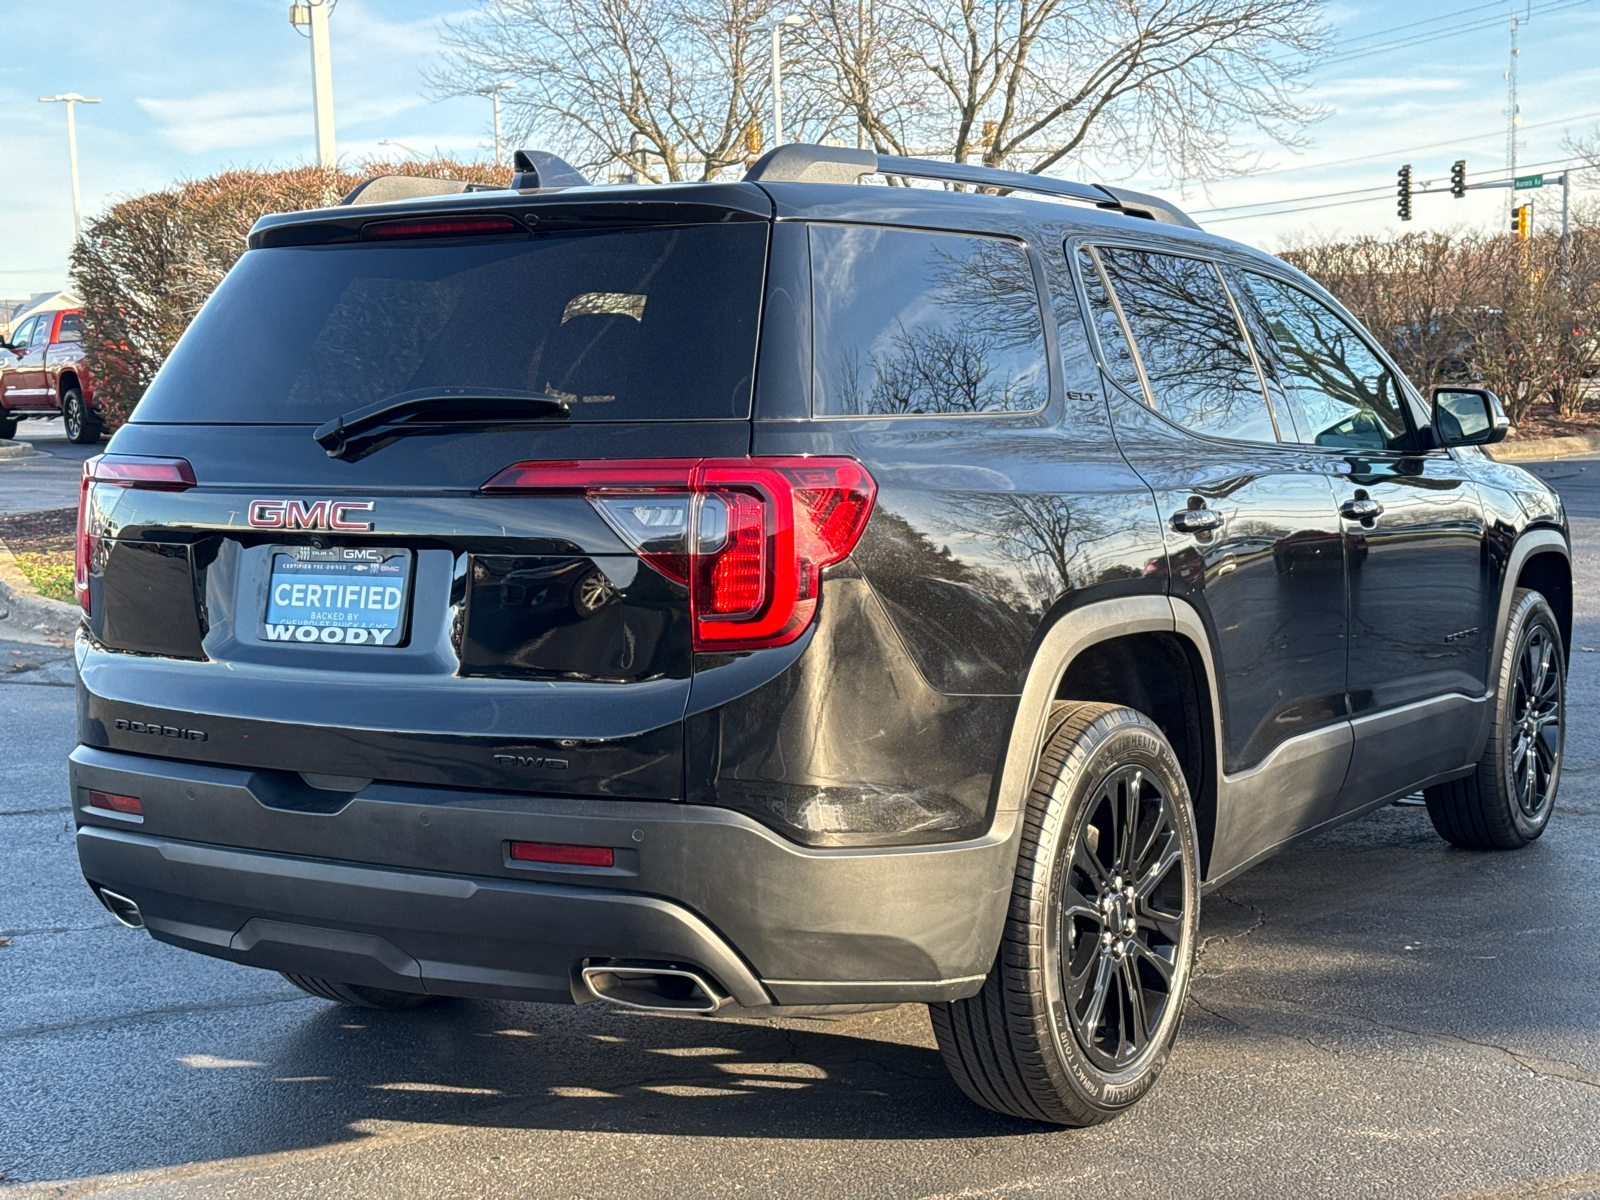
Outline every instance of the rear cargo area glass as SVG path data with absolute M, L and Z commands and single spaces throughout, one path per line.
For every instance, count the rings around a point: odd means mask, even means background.
M 132 416 L 141 423 L 317 424 L 412 389 L 454 387 L 510 390 L 550 396 L 567 404 L 574 422 L 748 418 L 767 234 L 764 222 L 549 234 L 474 242 L 412 242 L 256 249 L 242 257 L 184 335 Z

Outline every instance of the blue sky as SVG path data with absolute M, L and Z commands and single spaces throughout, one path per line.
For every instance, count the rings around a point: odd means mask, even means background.
M 36 96 L 74 91 L 102 98 L 100 106 L 78 108 L 79 159 L 86 216 L 118 198 L 235 166 L 290 165 L 312 156 L 309 48 L 287 21 L 287 0 L 78 0 L 70 4 L 7 5 L 0 56 L 0 298 L 62 286 L 72 233 L 64 106 L 39 104 Z M 1261 146 L 1261 174 L 1187 190 L 1185 204 L 1195 210 L 1393 185 L 1399 163 L 1411 161 L 1420 179 L 1446 177 L 1452 160 L 1465 156 L 1471 173 L 1504 171 L 1506 33 L 1503 19 L 1488 29 L 1319 68 L 1311 98 L 1331 110 L 1310 132 L 1312 144 L 1298 154 Z M 473 0 L 341 0 L 331 23 L 339 151 L 348 158 L 395 151 L 377 144 L 384 138 L 467 157 L 485 154 L 491 143 L 490 105 L 480 98 L 430 99 L 422 74 L 440 59 L 440 22 L 469 15 Z M 1584 0 L 1542 15 L 1539 0 L 1521 34 L 1522 162 L 1533 164 L 1562 158 L 1561 137 L 1600 127 L 1600 0 Z M 1199 219 L 1219 233 L 1274 249 L 1295 236 L 1399 229 L 1391 193 L 1371 202 L 1262 218 L 1236 209 L 1205 213 Z M 1475 7 L 1464 22 L 1502 16 L 1511 10 L 1460 0 L 1427 0 L 1409 5 L 1339 2 L 1329 13 L 1348 50 L 1395 40 L 1380 31 Z M 1458 202 L 1446 196 L 1420 197 L 1411 229 L 1499 225 L 1505 206 L 1504 192 L 1480 192 Z M 1558 192 L 1536 193 L 1536 221 L 1554 217 Z M 1158 181 L 1134 179 L 1128 183 L 1174 194 Z M 1449 26 L 1443 22 L 1416 27 L 1422 34 Z

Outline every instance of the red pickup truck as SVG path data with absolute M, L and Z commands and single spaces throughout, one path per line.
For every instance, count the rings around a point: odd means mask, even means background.
M 101 435 L 102 419 L 94 404 L 94 385 L 86 364 L 83 346 L 83 316 L 81 310 L 71 309 L 35 314 L 24 319 L 0 347 L 0 439 L 14 436 L 19 418 L 62 416 L 67 437 L 75 443 L 95 443 Z

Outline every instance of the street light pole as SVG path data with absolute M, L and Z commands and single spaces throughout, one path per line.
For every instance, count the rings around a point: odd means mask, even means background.
M 771 57 L 773 103 L 774 149 L 784 142 L 782 98 L 781 30 L 785 27 L 797 27 L 806 24 L 805 18 L 798 15 L 785 16 L 756 27 L 759 32 L 770 31 L 772 40 Z
M 503 91 L 516 89 L 517 83 L 509 81 L 502 81 L 477 90 L 478 94 L 492 97 L 493 107 L 494 161 L 497 166 L 503 162 L 502 127 L 501 122 L 501 96 Z
M 337 166 L 333 105 L 328 17 L 336 0 L 305 0 L 290 5 L 291 26 L 308 26 L 312 64 L 315 136 L 319 163 L 324 169 L 331 170 Z
M 64 102 L 66 105 L 75 238 L 81 236 L 81 213 L 79 179 L 76 142 L 74 105 L 78 103 L 97 104 L 101 102 L 99 98 L 86 97 L 76 93 L 70 93 L 53 96 L 39 96 L 39 102 Z

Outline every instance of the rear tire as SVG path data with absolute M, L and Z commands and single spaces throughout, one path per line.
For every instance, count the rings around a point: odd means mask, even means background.
M 18 422 L 14 419 L 0 419 L 0 439 L 7 440 L 13 438 L 17 430 Z
M 352 1007 L 397 1011 L 412 1009 L 438 1001 L 443 997 L 425 994 L 419 994 L 338 982 L 309 976 L 281 973 L 288 982 L 314 996 Z
M 1028 803 L 1010 907 L 996 960 L 978 996 L 930 1007 L 931 1021 L 947 1067 L 969 1099 L 1002 1115 L 1072 1126 L 1099 1124 L 1123 1112 L 1151 1089 L 1167 1060 L 1181 1020 L 1194 959 L 1199 910 L 1197 845 L 1189 795 L 1177 758 L 1156 724 L 1132 709 L 1108 704 L 1061 703 L 1052 712 Z
M 1441 837 L 1458 846 L 1471 849 L 1518 849 L 1541 836 L 1553 811 L 1564 745 L 1564 692 L 1566 663 L 1559 625 L 1542 593 L 1518 588 L 1513 595 L 1497 676 L 1494 720 L 1483 756 L 1472 775 L 1424 790 L 1430 820 Z
M 62 398 L 62 416 L 65 432 L 70 442 L 77 444 L 90 444 L 98 442 L 101 435 L 102 423 L 100 416 L 90 409 L 79 388 L 71 387 L 64 392 Z

